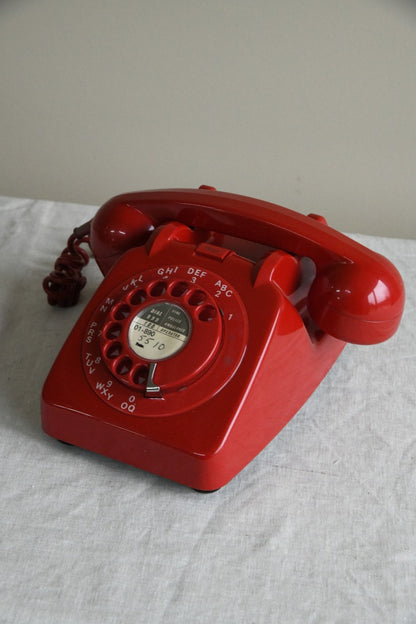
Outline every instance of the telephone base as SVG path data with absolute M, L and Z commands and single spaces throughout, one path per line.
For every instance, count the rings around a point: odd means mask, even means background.
M 150 249 L 141 247 L 127 251 L 107 276 L 82 314 L 60 352 L 45 383 L 42 398 L 42 425 L 45 432 L 57 439 L 154 473 L 197 490 L 212 491 L 221 488 L 248 464 L 277 434 L 296 413 L 322 380 L 346 344 L 316 328 L 303 306 L 302 289 L 298 293 L 298 303 L 284 293 L 293 289 L 298 274 L 297 259 L 276 250 L 257 265 L 224 248 L 170 240 L 191 233 L 172 223 L 157 234 Z M 140 267 L 136 274 L 131 267 Z
M 259 366 L 256 375 L 243 375 L 243 367 L 222 391 L 197 408 L 164 417 L 146 417 L 125 415 L 110 409 L 101 399 L 91 393 L 86 404 L 85 393 L 75 394 L 74 389 L 85 390 L 87 381 L 79 369 L 73 388 L 54 383 L 55 374 L 61 377 L 67 357 L 55 363 L 54 373 L 45 384 L 42 402 L 42 425 L 45 432 L 58 440 L 111 458 L 172 480 L 203 493 L 213 492 L 224 486 L 246 466 L 279 432 L 296 413 L 314 390 L 341 352 L 345 344 L 328 336 L 323 337 L 319 345 L 310 344 L 303 354 L 302 365 L 303 370 L 299 370 L 299 358 L 288 358 L 309 338 L 302 334 L 303 338 L 283 337 L 278 334 L 271 340 L 267 356 Z M 280 357 L 276 355 L 276 344 L 282 341 L 280 352 Z M 152 402 L 161 399 L 145 399 Z

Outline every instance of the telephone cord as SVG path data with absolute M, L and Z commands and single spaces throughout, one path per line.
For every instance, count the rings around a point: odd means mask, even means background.
M 55 262 L 54 269 L 43 281 L 43 288 L 47 295 L 48 303 L 53 306 L 64 307 L 69 307 L 75 305 L 78 301 L 80 293 L 86 283 L 86 278 L 82 274 L 82 270 L 89 261 L 89 255 L 87 251 L 81 248 L 81 244 L 89 244 L 89 222 L 75 229 L 67 241 L 67 245 Z

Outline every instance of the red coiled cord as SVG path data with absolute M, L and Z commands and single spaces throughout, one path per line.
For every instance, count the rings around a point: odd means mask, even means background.
M 43 288 L 47 294 L 48 303 L 51 305 L 56 305 L 60 307 L 69 307 L 75 305 L 79 299 L 79 295 L 86 283 L 86 279 L 82 274 L 82 269 L 89 261 L 89 256 L 87 252 L 79 246 L 85 243 L 89 243 L 89 239 L 90 221 L 76 229 L 68 239 L 67 245 L 55 263 L 54 269 L 43 281 Z

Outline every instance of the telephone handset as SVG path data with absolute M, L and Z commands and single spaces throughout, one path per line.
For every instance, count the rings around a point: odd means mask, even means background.
M 42 399 L 42 422 L 44 430 L 53 437 L 114 458 L 203 491 L 218 489 L 236 475 L 284 426 L 313 392 L 347 343 L 372 344 L 388 339 L 398 328 L 404 305 L 404 287 L 399 273 L 389 261 L 327 226 L 324 219 L 316 215 L 305 216 L 279 206 L 204 186 L 199 188 L 145 191 L 117 196 L 103 205 L 91 221 L 77 229 L 44 285 L 50 304 L 67 305 L 74 303 L 85 281 L 80 271 L 89 258 L 80 245 L 86 241 L 105 277 L 65 343 L 45 383 Z

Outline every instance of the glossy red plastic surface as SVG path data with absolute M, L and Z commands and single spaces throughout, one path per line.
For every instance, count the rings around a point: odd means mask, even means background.
M 249 463 L 295 414 L 324 377 L 344 347 L 345 341 L 376 342 L 390 337 L 400 320 L 405 295 L 401 278 L 391 263 L 328 227 L 324 222 L 266 203 L 209 189 L 151 191 L 120 196 L 104 204 L 91 223 L 90 244 L 105 277 L 63 346 L 46 381 L 42 396 L 42 422 L 44 430 L 54 437 L 201 490 L 214 490 L 224 485 Z

